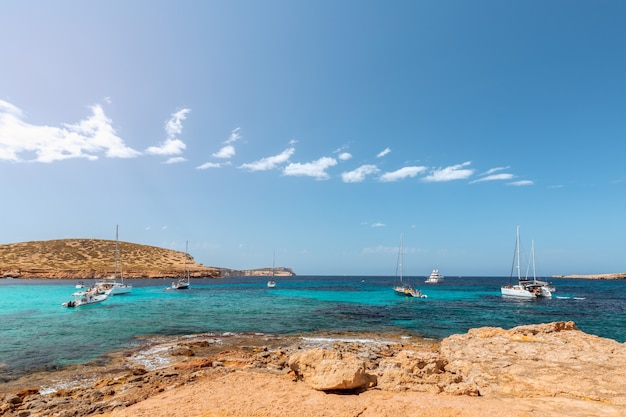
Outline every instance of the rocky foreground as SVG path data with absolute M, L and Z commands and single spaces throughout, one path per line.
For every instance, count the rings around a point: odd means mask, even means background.
M 480 328 L 446 338 L 441 343 L 425 340 L 408 343 L 404 339 L 386 340 L 378 338 L 313 338 L 265 336 L 225 336 L 201 335 L 151 343 L 132 352 L 123 352 L 97 364 L 68 369 L 54 374 L 33 375 L 0 386 L 0 416 L 91 416 L 228 416 L 284 417 L 323 416 L 569 416 L 626 416 L 626 344 L 586 334 L 578 330 L 573 322 L 557 322 L 539 325 L 520 326 L 512 329 Z

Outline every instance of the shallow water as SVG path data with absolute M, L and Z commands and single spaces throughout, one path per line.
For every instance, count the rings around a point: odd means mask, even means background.
M 53 369 L 71 363 L 79 363 L 96 358 L 110 351 L 137 345 L 143 336 L 233 332 L 238 333 L 302 334 L 312 333 L 371 332 L 396 335 L 401 334 L 439 339 L 477 327 L 490 326 L 510 328 L 518 325 L 573 320 L 583 332 L 626 342 L 626 280 L 613 281 L 560 279 L 554 281 L 559 298 L 522 301 L 500 297 L 500 286 L 509 279 L 498 277 L 446 277 L 445 282 L 437 285 L 424 284 L 424 278 L 408 278 L 427 295 L 426 300 L 398 296 L 392 291 L 393 277 L 298 276 L 279 278 L 276 288 L 268 289 L 265 278 L 242 277 L 219 280 L 193 280 L 190 290 L 166 290 L 170 280 L 128 280 L 135 286 L 130 294 L 111 297 L 103 303 L 71 309 L 62 307 L 60 303 L 70 300 L 76 281 L 22 280 L 0 280 L 0 374 L 5 379 L 41 370 Z

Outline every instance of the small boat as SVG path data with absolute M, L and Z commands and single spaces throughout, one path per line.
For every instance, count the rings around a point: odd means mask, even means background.
M 271 273 L 272 279 L 267 282 L 267 287 L 270 288 L 274 288 L 276 285 L 276 281 L 274 280 L 275 272 L 275 250 L 274 253 L 272 269 Z
M 433 284 L 436 283 L 440 283 L 444 281 L 444 277 L 440 274 L 438 269 L 433 269 L 430 275 L 426 280 L 425 283 Z
M 399 284 L 394 285 L 393 289 L 395 293 L 399 295 L 417 298 L 426 298 L 427 296 L 422 294 L 422 292 L 403 282 L 403 269 L 402 271 L 403 254 L 402 235 L 401 235 L 396 273 L 396 277 L 399 277 Z
M 182 278 L 175 282 L 173 282 L 171 288 L 174 289 L 180 290 L 185 289 L 189 289 L 190 285 L 190 275 L 189 271 L 187 267 L 188 247 L 188 240 L 186 243 L 185 259 L 184 262 L 184 267 L 183 278 Z
M 98 293 L 94 291 L 80 291 L 72 294 L 74 297 L 74 299 L 69 301 L 62 304 L 62 306 L 67 307 L 76 307 L 93 304 L 99 303 L 104 301 L 108 298 L 107 294 Z
M 85 286 L 83 281 L 80 281 L 79 283 L 75 285 L 75 288 L 80 289 L 84 288 Z
M 98 293 L 103 293 L 107 295 L 118 295 L 130 293 L 132 290 L 132 285 L 123 283 L 123 276 L 120 269 L 119 275 L 122 282 L 117 282 L 118 269 L 119 265 L 119 250 L 118 227 L 116 224 L 116 242 L 115 251 L 114 272 L 112 276 L 104 279 L 94 284 L 95 288 Z

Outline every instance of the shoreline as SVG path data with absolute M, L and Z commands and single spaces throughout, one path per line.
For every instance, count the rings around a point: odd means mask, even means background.
M 84 415 L 172 417 L 195 416 L 301 417 L 306 416 L 469 416 L 480 415 L 509 416 L 554 416 L 623 415 L 626 410 L 626 396 L 621 389 L 626 376 L 626 344 L 583 333 L 571 321 L 509 328 L 479 328 L 438 341 L 403 335 L 394 336 L 360 332 L 320 333 L 304 335 L 237 334 L 233 333 L 149 337 L 136 348 L 116 351 L 89 363 L 69 366 L 57 371 L 37 373 L 0 385 L 0 417 L 31 415 Z M 358 379 L 353 375 L 364 374 L 372 378 L 362 389 L 334 390 L 320 389 L 335 372 L 343 380 Z M 331 368 L 313 369 L 321 363 L 331 364 Z M 558 369 L 558 382 L 553 376 Z

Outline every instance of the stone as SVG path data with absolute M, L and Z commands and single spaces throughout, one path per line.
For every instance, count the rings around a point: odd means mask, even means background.
M 289 366 L 295 373 L 299 379 L 303 380 L 306 384 L 319 391 L 352 390 L 366 389 L 375 383 L 374 377 L 366 373 L 366 366 L 364 361 L 357 358 L 353 355 L 345 355 L 338 352 L 319 348 L 297 352 L 289 358 Z

